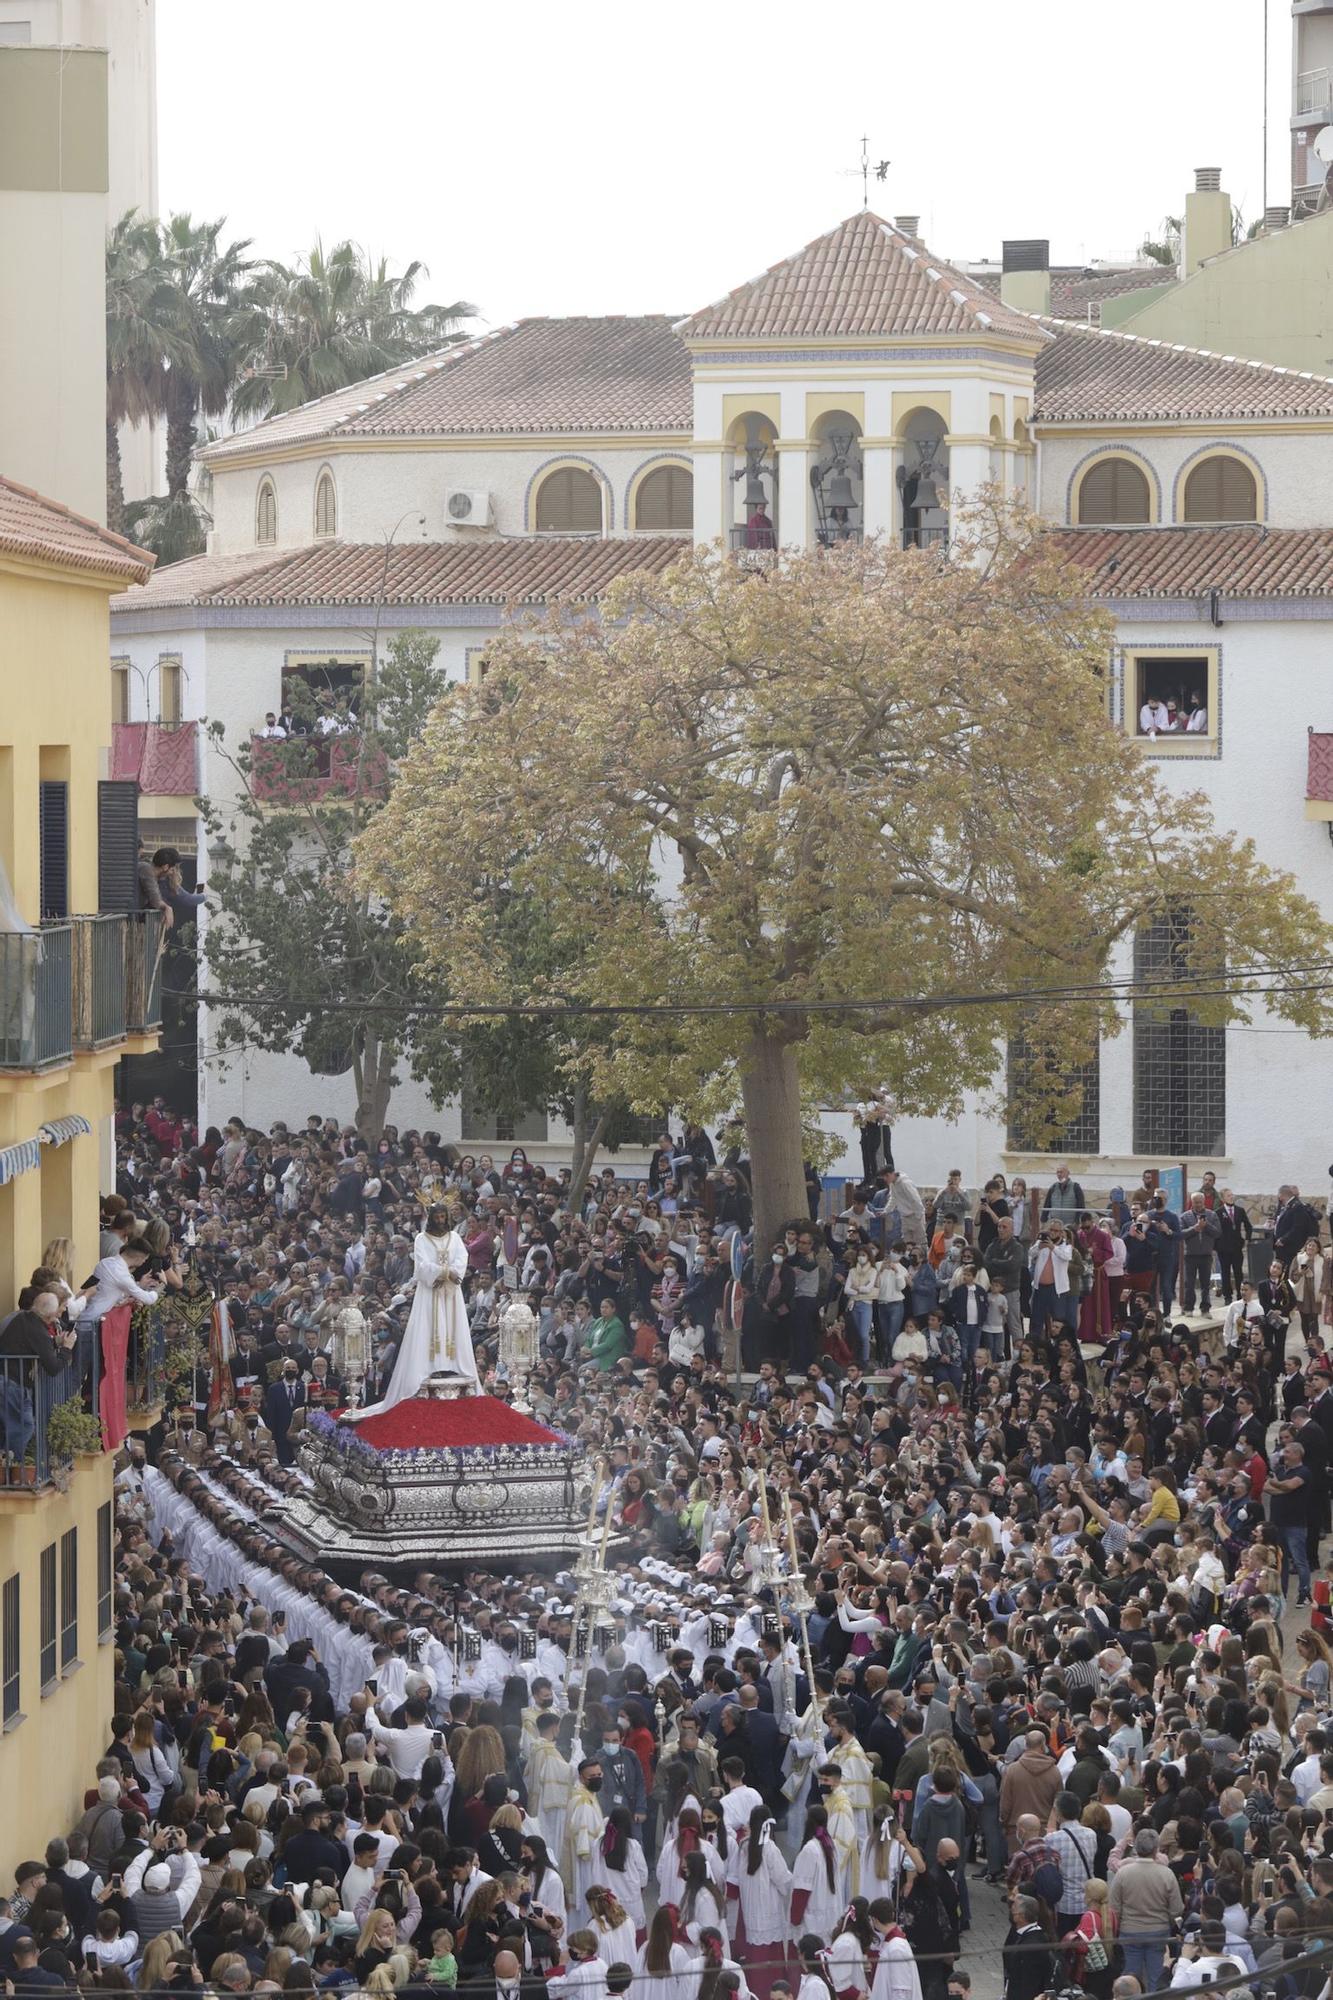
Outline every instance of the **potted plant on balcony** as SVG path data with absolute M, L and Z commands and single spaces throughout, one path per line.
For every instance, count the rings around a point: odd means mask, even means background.
M 103 1446 L 101 1421 L 85 1409 L 78 1400 L 73 1398 L 52 1410 L 47 1425 L 46 1440 L 54 1483 L 63 1488 L 67 1487 L 71 1476 L 74 1454 L 100 1452 Z

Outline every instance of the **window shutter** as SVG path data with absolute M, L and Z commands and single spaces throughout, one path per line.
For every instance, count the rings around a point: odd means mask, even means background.
M 576 467 L 565 467 L 552 472 L 544 481 L 538 493 L 536 523 L 538 531 L 599 534 L 602 530 L 602 494 L 598 483 L 591 473 Z
M 1184 519 L 1193 522 L 1254 522 L 1257 518 L 1257 488 L 1253 473 L 1242 461 L 1218 455 L 1196 466 L 1187 479 L 1184 500 Z
M 138 785 L 136 780 L 102 780 L 98 787 L 98 909 L 103 913 L 132 912 L 138 908 Z
M 641 530 L 661 533 L 688 532 L 693 526 L 692 492 L 692 473 L 684 467 L 667 466 L 658 468 L 647 475 L 637 491 L 635 526 Z
M 1125 459 L 1108 459 L 1092 467 L 1085 476 L 1079 490 L 1078 506 L 1079 522 L 1083 525 L 1116 524 L 1128 525 L 1147 524 L 1150 518 L 1150 502 L 1147 478 L 1139 467 Z
M 65 781 L 41 781 L 39 787 L 40 839 L 40 914 L 43 921 L 63 921 L 69 914 L 69 861 L 68 786 Z

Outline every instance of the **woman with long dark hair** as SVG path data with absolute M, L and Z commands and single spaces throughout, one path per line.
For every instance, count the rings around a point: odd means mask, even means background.
M 629 1915 L 638 1933 L 644 1931 L 647 1923 L 643 1898 L 649 1875 L 648 1865 L 640 1843 L 634 1835 L 630 1808 L 616 1805 L 610 1812 L 591 1868 L 591 1880 L 607 1887 Z
M 775 1840 L 775 1821 L 766 1804 L 754 1809 L 739 1846 L 737 1879 L 744 1940 L 737 1947 L 751 1985 L 764 1990 L 785 1966 L 793 1874 Z
M 679 1904 L 679 1923 L 689 1942 L 697 1942 L 704 1927 L 725 1925 L 725 1892 L 715 1886 L 710 1872 L 705 1849 L 699 1849 L 685 1858 L 683 1871 L 684 1889 Z
M 695 1975 L 691 1971 L 691 1953 L 675 1940 L 675 1926 L 670 1908 L 664 1904 L 654 1913 L 645 1942 L 635 1956 L 633 1992 L 636 2000 L 694 2000 Z
M 793 1929 L 815 1931 L 822 1937 L 830 1937 L 846 1905 L 842 1873 L 828 1828 L 828 1814 L 823 1806 L 811 1806 L 806 1813 L 806 1840 L 796 1857 L 792 1875 L 791 1922 Z

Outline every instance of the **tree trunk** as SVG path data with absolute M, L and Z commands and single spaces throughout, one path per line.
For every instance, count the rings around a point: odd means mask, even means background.
M 192 454 L 198 440 L 196 430 L 197 407 L 193 390 L 187 384 L 175 393 L 169 395 L 167 417 L 166 473 L 168 497 L 174 499 L 187 497 Z
M 607 1121 L 605 1113 L 598 1115 L 590 1131 L 588 1126 L 589 1108 L 586 1086 L 580 1084 L 575 1087 L 572 1106 L 573 1144 L 573 1158 L 571 1184 L 565 1199 L 567 1208 L 576 1213 L 587 1184 L 597 1152 L 605 1132 Z
M 382 1136 L 395 1077 L 394 1072 L 395 1050 L 367 1033 L 362 1049 L 357 1080 L 358 1097 L 356 1119 L 357 1133 L 373 1148 Z
M 112 532 L 123 534 L 125 530 L 125 509 L 118 425 L 109 415 L 106 421 L 106 493 L 107 525 Z
M 804 1181 L 799 1070 L 796 1045 L 787 1040 L 756 1034 L 743 1054 L 740 1069 L 743 1103 L 754 1199 L 754 1256 L 762 1260 L 789 1221 L 808 1218 L 808 1200 Z

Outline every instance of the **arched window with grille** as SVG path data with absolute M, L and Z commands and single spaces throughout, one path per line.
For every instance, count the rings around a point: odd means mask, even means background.
M 1200 461 L 1188 473 L 1184 486 L 1182 516 L 1185 522 L 1255 522 L 1259 518 L 1257 481 L 1251 468 L 1241 460 L 1224 454 L 1217 454 Z
M 277 506 L 276 493 L 271 480 L 264 477 L 259 486 L 256 505 L 256 541 L 260 544 L 271 544 L 277 541 Z
M 315 535 L 319 538 L 331 538 L 337 535 L 337 494 L 332 473 L 325 469 L 320 475 L 317 483 L 315 499 Z
M 1094 464 L 1085 473 L 1078 487 L 1077 514 L 1079 525 L 1145 525 L 1151 521 L 1151 497 L 1148 479 L 1142 468 L 1126 458 L 1106 458 Z
M 658 533 L 686 533 L 693 528 L 693 471 L 686 466 L 664 465 L 655 468 L 644 476 L 636 489 L 633 526 L 639 531 Z
M 600 483 L 590 471 L 578 466 L 562 466 L 554 469 L 543 479 L 536 496 L 535 525 L 538 533 L 599 534 L 603 532 L 603 495 Z

